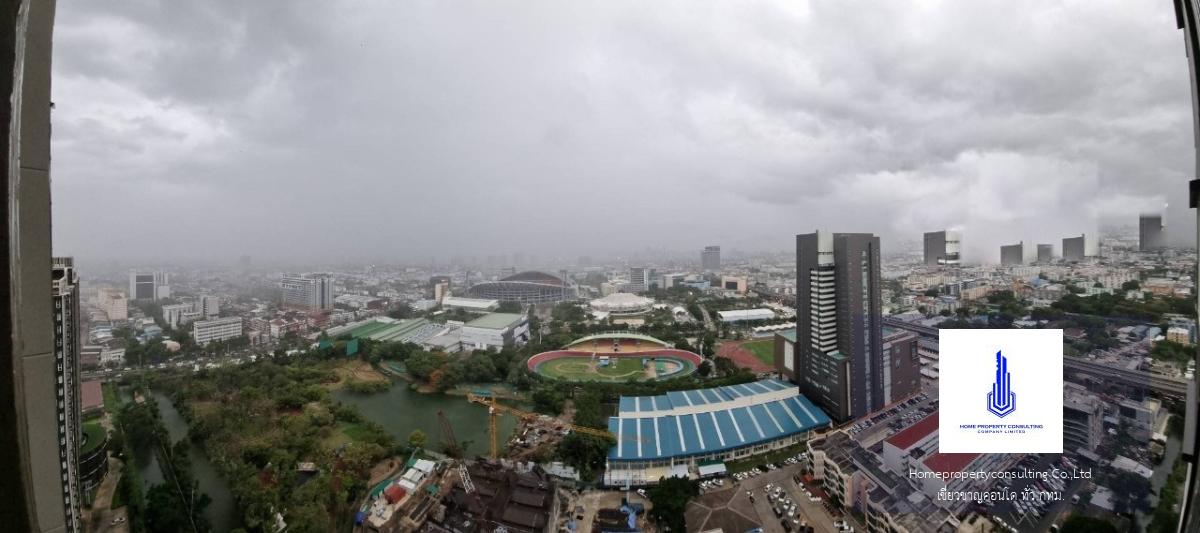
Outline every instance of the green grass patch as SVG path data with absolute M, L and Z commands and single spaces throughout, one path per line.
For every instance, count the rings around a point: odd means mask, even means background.
M 339 423 L 337 428 L 324 442 L 326 448 L 333 449 L 352 442 L 366 442 L 367 438 L 371 436 L 371 430 L 368 430 L 366 426 L 357 424 Z
M 611 358 L 609 366 L 599 366 L 599 357 L 593 370 L 591 357 L 568 357 L 548 361 L 539 366 L 539 371 L 545 375 L 553 378 L 577 381 L 625 381 L 630 379 L 645 380 L 645 371 L 642 365 L 642 358 Z
M 766 340 L 757 340 L 744 343 L 742 347 L 751 352 L 754 356 L 765 364 L 772 367 L 774 366 L 774 339 L 768 339 Z
M 81 430 L 84 440 L 80 449 L 80 454 L 83 455 L 91 452 L 106 440 L 107 432 L 99 422 L 88 422 L 83 425 Z

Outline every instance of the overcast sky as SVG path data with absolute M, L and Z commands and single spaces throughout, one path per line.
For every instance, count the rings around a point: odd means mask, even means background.
M 215 1 L 146 0 L 129 2 L 60 2 L 55 32 L 53 153 L 54 249 L 90 260 L 234 262 L 244 252 L 262 260 L 319 262 L 328 257 L 412 259 L 509 253 L 598 257 L 651 247 L 685 251 L 713 243 L 740 250 L 789 250 L 796 234 L 818 229 L 877 232 L 888 246 L 945 227 L 962 228 L 968 261 L 996 262 L 1001 242 L 1054 242 L 1111 220 L 1136 224 L 1136 213 L 1170 204 L 1168 222 L 1173 240 L 1193 239 L 1194 218 L 1184 207 L 1193 154 L 1188 76 L 1182 38 L 1167 0 L 868 1 L 694 2 Z

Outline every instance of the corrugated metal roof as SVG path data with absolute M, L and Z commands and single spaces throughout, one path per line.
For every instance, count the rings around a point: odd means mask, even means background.
M 793 388 L 790 384 L 777 380 L 763 380 L 758 382 L 717 388 L 683 391 L 673 391 L 661 396 L 623 397 L 619 400 L 620 416 L 609 418 L 608 430 L 617 435 L 618 444 L 610 449 L 609 460 L 640 460 L 712 453 L 751 445 L 829 425 L 830 419 L 804 396 L 797 393 L 784 399 L 764 399 L 758 404 L 734 406 L 730 401 L 748 397 L 752 403 L 757 396 Z M 650 411 L 668 413 L 655 416 L 638 416 Z M 669 414 L 676 409 L 687 409 L 687 413 Z

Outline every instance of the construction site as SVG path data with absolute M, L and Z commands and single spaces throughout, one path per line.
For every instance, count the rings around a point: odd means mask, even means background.
M 376 484 L 362 503 L 355 519 L 355 532 L 510 533 L 569 531 L 602 531 L 623 532 L 644 531 L 646 501 L 639 496 L 613 491 L 578 493 L 575 488 L 578 477 L 574 470 L 559 463 L 541 465 L 527 460 L 539 447 L 555 445 L 565 434 L 575 431 L 616 438 L 607 431 L 577 426 L 555 418 L 525 411 L 498 403 L 494 397 L 472 393 L 467 400 L 489 410 L 488 458 L 463 459 L 451 422 L 439 411 L 439 420 L 445 455 L 426 451 L 409 459 L 397 472 Z M 506 457 L 500 457 L 506 449 L 497 433 L 497 417 L 515 416 L 520 422 L 508 443 Z

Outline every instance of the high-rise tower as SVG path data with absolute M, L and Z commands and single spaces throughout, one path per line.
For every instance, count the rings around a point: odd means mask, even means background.
M 803 393 L 821 406 L 832 418 L 843 421 L 859 417 L 884 405 L 885 374 L 883 369 L 880 288 L 880 239 L 872 234 L 815 232 L 797 236 L 797 279 L 796 292 L 797 332 L 794 353 L 794 379 Z

